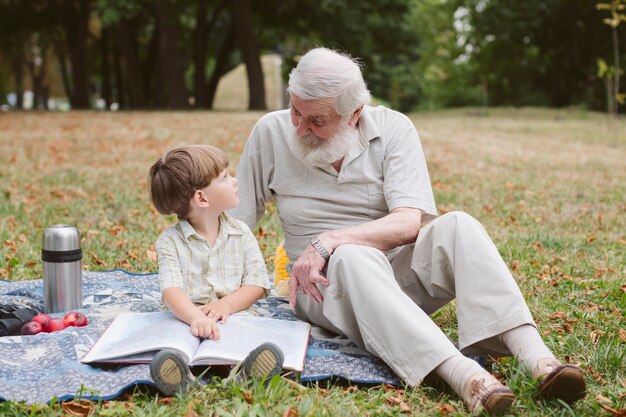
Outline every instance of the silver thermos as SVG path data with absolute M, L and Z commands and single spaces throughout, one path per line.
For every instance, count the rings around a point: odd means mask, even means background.
M 44 295 L 44 308 L 46 313 L 53 313 L 82 308 L 82 270 L 81 266 L 82 254 L 79 231 L 76 227 L 64 224 L 49 226 L 44 230 L 42 248 Z

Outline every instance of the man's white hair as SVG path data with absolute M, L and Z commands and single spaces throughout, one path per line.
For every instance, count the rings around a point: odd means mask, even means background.
M 302 56 L 298 64 L 291 72 L 289 77 L 288 92 L 304 100 L 327 99 L 332 99 L 336 113 L 344 117 L 348 117 L 356 110 L 364 104 L 368 104 L 371 98 L 370 93 L 363 78 L 359 63 L 347 55 L 322 47 L 311 50 Z

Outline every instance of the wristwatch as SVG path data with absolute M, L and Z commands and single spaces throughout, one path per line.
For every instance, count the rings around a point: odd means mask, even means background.
M 329 257 L 330 259 L 330 254 L 328 250 L 324 247 L 320 240 L 318 236 L 314 236 L 310 243 L 317 252 L 321 255 L 324 260 L 324 261 L 328 261 Z

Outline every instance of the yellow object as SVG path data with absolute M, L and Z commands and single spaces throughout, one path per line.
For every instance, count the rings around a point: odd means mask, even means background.
M 279 296 L 287 296 L 289 293 L 289 282 L 290 276 L 287 271 L 286 267 L 289 261 L 285 250 L 282 241 L 281 244 L 277 247 L 275 255 L 274 276 L 274 285 Z

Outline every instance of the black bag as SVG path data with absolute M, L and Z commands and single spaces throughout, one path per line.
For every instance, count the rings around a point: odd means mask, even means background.
M 14 305 L 0 304 L 0 336 L 9 336 L 18 334 L 23 324 L 31 320 L 36 315 L 40 313 L 31 308 L 19 305 Z

